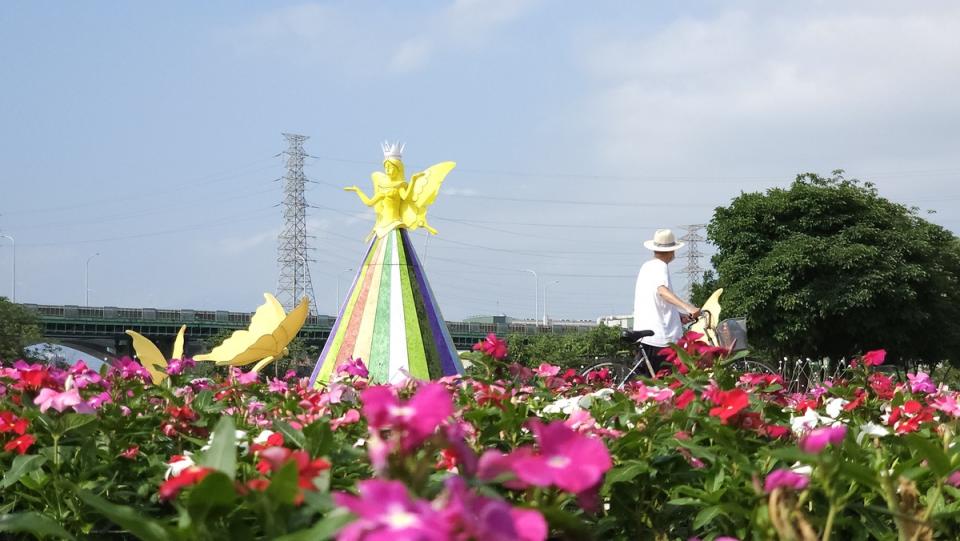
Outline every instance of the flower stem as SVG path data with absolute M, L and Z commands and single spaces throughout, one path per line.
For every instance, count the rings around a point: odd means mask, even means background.
M 833 525 L 837 511 L 838 511 L 837 506 L 831 502 L 828 512 L 827 518 L 822 538 L 822 541 L 829 541 L 832 533 Z

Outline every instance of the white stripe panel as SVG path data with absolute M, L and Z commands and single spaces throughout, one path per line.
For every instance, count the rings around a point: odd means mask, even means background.
M 408 376 L 400 370 L 408 370 L 408 359 L 402 289 L 400 274 L 400 266 L 398 245 L 400 236 L 399 231 L 392 231 L 391 238 L 393 245 L 391 265 L 389 270 L 391 274 L 390 295 L 390 353 L 388 379 L 391 382 L 401 381 Z

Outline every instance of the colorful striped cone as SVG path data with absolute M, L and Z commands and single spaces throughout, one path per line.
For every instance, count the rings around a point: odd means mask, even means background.
M 311 381 L 318 386 L 328 381 L 339 365 L 351 359 L 362 359 L 369 369 L 371 382 L 383 383 L 402 379 L 406 372 L 419 379 L 434 379 L 463 372 L 463 368 L 422 266 L 405 229 L 394 229 L 383 237 L 374 239 L 371 244 L 311 376 Z

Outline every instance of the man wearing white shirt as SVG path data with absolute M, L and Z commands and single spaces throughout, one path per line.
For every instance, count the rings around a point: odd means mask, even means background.
M 654 331 L 653 335 L 642 339 L 641 344 L 652 364 L 655 372 L 659 370 L 663 360 L 658 351 L 677 341 L 683 336 L 683 325 L 699 316 L 699 309 L 679 298 L 672 290 L 668 264 L 675 259 L 675 252 L 686 244 L 678 241 L 670 229 L 661 229 L 656 231 L 653 239 L 644 242 L 645 247 L 653 252 L 653 258 L 643 264 L 638 274 L 635 290 L 633 327 L 634 331 L 647 330 Z

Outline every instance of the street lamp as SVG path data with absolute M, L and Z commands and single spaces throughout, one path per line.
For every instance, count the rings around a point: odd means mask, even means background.
M 535 280 L 535 309 L 533 317 L 534 324 L 536 324 L 538 318 L 539 298 L 539 279 L 537 274 L 534 270 L 530 269 L 523 269 L 524 272 L 530 273 L 534 276 Z
M 342 309 L 340 293 L 341 289 L 340 284 L 340 277 L 342 273 L 347 272 L 351 272 L 355 269 L 350 268 L 346 268 L 339 272 L 336 277 L 337 285 L 337 303 L 336 312 L 338 317 Z
M 98 252 L 87 258 L 85 265 L 84 281 L 85 285 L 85 306 L 89 307 L 89 265 L 91 260 L 101 254 Z
M 10 240 L 12 244 L 12 280 L 11 278 L 12 286 L 11 285 L 12 292 L 12 302 L 16 304 L 16 248 L 15 239 L 9 235 L 4 234 L 0 236 L 0 237 L 5 238 Z
M 559 284 L 559 280 L 555 280 L 548 283 L 544 286 L 543 297 L 543 325 L 546 326 L 548 325 L 547 302 L 547 292 L 550 285 Z

